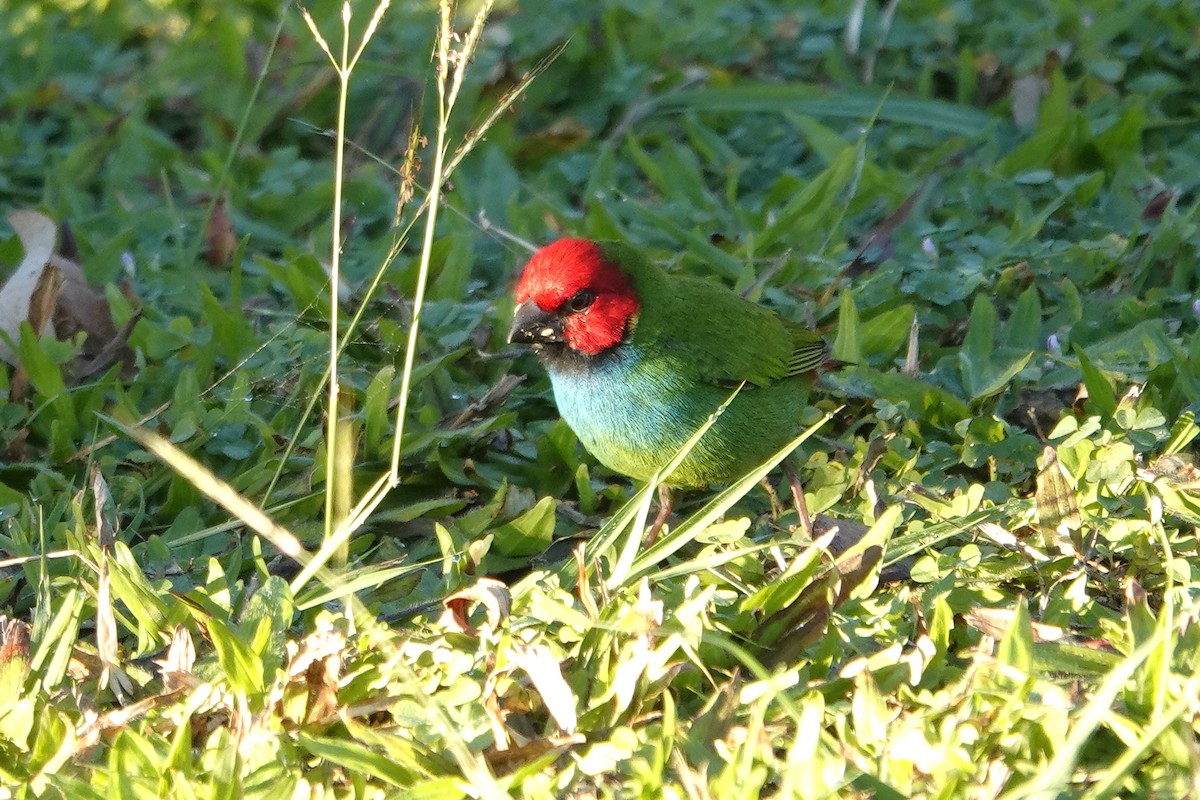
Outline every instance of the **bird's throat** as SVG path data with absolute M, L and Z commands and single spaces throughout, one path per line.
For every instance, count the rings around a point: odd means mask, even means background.
M 620 358 L 621 345 L 614 346 L 594 355 L 580 351 L 563 342 L 535 344 L 532 349 L 550 373 L 565 376 L 580 376 L 596 371 L 603 371 L 613 362 Z

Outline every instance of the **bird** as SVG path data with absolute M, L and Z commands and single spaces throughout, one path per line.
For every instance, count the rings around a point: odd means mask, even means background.
M 660 479 L 660 511 L 646 538 L 651 541 L 669 517 L 672 488 L 695 488 L 730 482 L 759 465 L 798 433 L 814 377 L 829 361 L 829 345 L 815 332 L 743 297 L 718 281 L 667 273 L 634 246 L 625 242 L 562 238 L 535 251 L 518 278 L 509 343 L 530 345 L 548 372 L 557 409 L 587 451 L 608 469 L 640 481 L 650 480 L 739 387 L 738 394 L 673 471 Z M 792 482 L 802 523 L 806 522 L 802 491 Z

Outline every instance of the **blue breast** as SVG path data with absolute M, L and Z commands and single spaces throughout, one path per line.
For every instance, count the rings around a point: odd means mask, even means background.
M 612 470 L 643 480 L 649 478 L 678 448 L 703 420 L 682 419 L 677 410 L 687 389 L 678 380 L 663 376 L 663 370 L 648 371 L 642 357 L 627 347 L 585 364 L 549 370 L 558 410 L 590 453 Z

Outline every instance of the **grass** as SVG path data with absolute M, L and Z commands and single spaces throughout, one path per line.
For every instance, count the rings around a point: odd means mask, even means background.
M 1197 330 L 1197 10 L 1180 3 L 905 4 L 545 3 L 359 5 L 195 2 L 90 6 L 18 0 L 0 10 L 2 63 L 24 65 L 0 85 L 0 211 L 35 207 L 66 229 L 59 236 L 128 335 L 136 372 L 79 358 L 89 339 L 17 332 L 0 383 L 0 791 L 12 797 L 384 796 L 1184 797 L 1200 793 L 1197 726 L 1200 590 L 1196 449 L 1200 346 Z M 709 276 L 826 333 L 848 367 L 825 377 L 798 445 L 809 506 L 858 540 L 849 546 L 821 526 L 811 546 L 757 485 L 757 476 L 684 499 L 681 516 L 652 548 L 638 548 L 651 492 L 597 466 L 558 418 L 541 367 L 505 343 L 512 277 L 534 246 L 563 234 L 631 240 L 676 272 Z M 22 263 L 22 242 L 2 230 L 0 275 Z

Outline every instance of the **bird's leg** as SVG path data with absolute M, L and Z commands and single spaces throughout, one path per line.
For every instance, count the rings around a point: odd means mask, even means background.
M 785 459 L 784 464 L 784 470 L 791 490 L 794 503 L 799 519 L 799 524 L 809 539 L 812 539 L 813 527 L 804 497 L 803 487 L 800 482 L 798 474 L 790 459 Z
M 764 477 L 760 482 L 760 484 L 767 494 L 770 502 L 772 519 L 777 521 L 784 510 L 774 487 L 768 478 Z
M 643 545 L 648 546 L 654 543 L 659 533 L 667 521 L 672 509 L 672 499 L 669 487 L 660 484 L 658 487 L 659 505 L 658 513 L 650 528 L 645 533 L 643 540 Z

